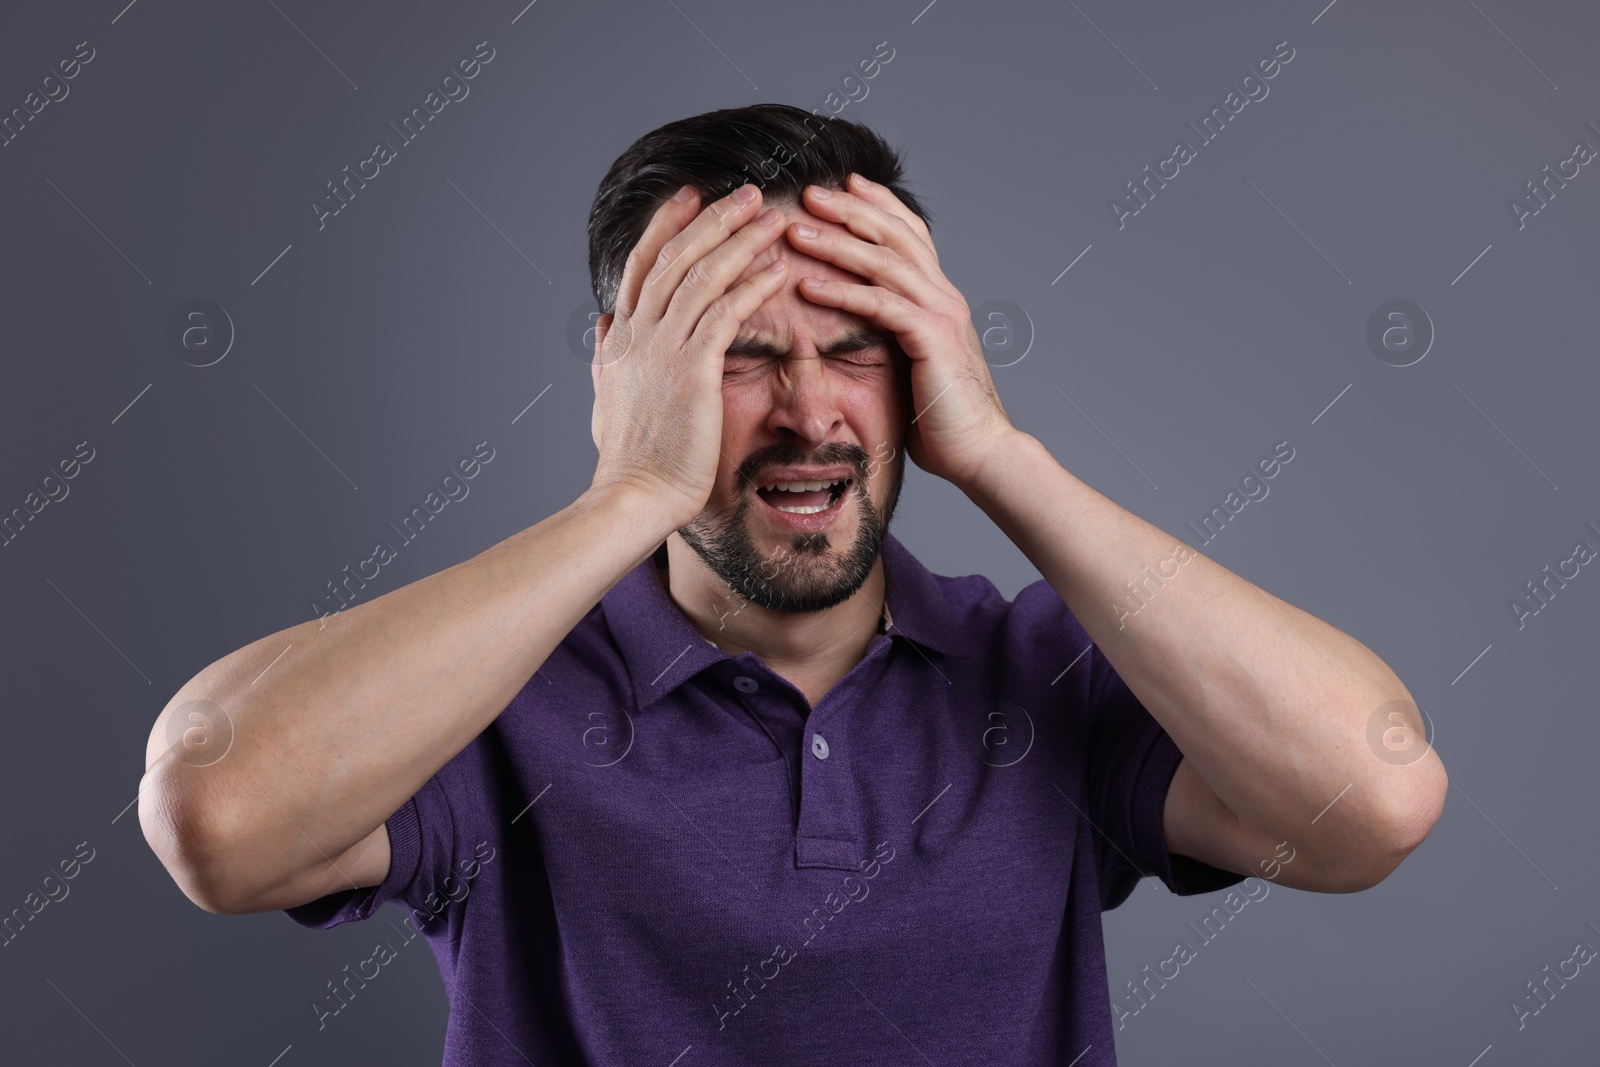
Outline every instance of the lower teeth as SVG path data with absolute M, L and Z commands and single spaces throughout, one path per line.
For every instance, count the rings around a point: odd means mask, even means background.
M 805 506 L 789 506 L 771 505 L 777 510 L 787 513 L 805 515 L 816 514 L 828 510 L 844 495 L 844 489 L 838 489 L 833 492 L 828 502 L 824 504 Z

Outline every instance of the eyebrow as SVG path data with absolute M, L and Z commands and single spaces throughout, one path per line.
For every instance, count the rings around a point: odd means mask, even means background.
M 887 330 L 869 328 L 856 328 L 847 332 L 831 344 L 819 348 L 819 354 L 826 355 L 859 351 L 880 346 L 894 351 L 897 343 L 895 335 Z M 748 338 L 737 338 L 727 348 L 726 355 L 761 357 L 784 357 L 790 353 L 791 347 Z

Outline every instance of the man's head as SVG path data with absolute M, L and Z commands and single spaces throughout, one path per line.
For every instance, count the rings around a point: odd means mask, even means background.
M 872 571 L 898 497 L 904 466 L 903 439 L 912 412 L 908 361 L 891 334 L 870 320 L 807 300 L 797 287 L 805 276 L 859 282 L 867 279 L 800 252 L 782 237 L 752 260 L 735 285 L 782 255 L 789 266 L 782 285 L 744 324 L 726 358 L 722 389 L 724 410 L 719 473 L 704 513 L 678 533 L 702 561 L 739 596 L 767 610 L 796 613 L 824 610 L 853 596 Z M 657 207 L 685 184 L 696 187 L 706 205 L 748 181 L 762 189 L 763 207 L 778 207 L 790 221 L 846 232 L 842 225 L 813 216 L 800 201 L 807 184 L 842 190 L 852 170 L 887 187 L 926 223 L 932 218 L 903 184 L 898 153 L 866 126 L 840 119 L 821 119 L 788 105 L 766 104 L 717 111 L 667 124 L 639 139 L 614 163 L 600 185 L 588 224 L 591 280 L 601 312 L 612 313 L 628 255 Z
M 932 216 L 902 184 L 903 167 L 898 153 L 869 127 L 848 120 L 820 117 L 788 105 L 768 103 L 714 111 L 668 123 L 640 137 L 614 162 L 600 184 L 588 219 L 589 265 L 592 287 L 600 312 L 612 313 L 627 258 L 658 206 L 685 184 L 696 186 L 705 205 L 749 181 L 760 188 L 766 205 L 797 202 L 807 184 L 839 189 L 852 171 L 887 187 L 931 228 Z

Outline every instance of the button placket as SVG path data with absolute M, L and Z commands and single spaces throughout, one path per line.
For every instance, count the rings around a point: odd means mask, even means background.
M 807 726 L 826 726 L 827 730 L 811 729 L 809 751 L 801 760 L 800 816 L 796 836 L 796 866 L 856 870 L 863 855 L 863 845 L 856 783 L 851 773 L 848 757 L 848 737 L 844 727 L 851 710 L 847 705 L 825 709 L 820 715 L 815 709 Z
M 791 784 L 797 790 L 794 864 L 800 868 L 809 867 L 856 871 L 866 852 L 856 783 L 849 768 L 847 725 L 863 692 L 868 692 L 884 668 L 888 639 L 879 634 L 864 660 L 807 715 L 795 707 L 792 732 L 786 727 L 783 748 L 790 759 Z M 752 713 L 756 703 L 790 709 L 783 681 L 737 673 L 729 682 Z

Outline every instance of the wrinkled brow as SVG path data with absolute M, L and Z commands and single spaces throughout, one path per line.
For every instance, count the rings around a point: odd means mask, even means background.
M 897 352 L 897 340 L 893 332 L 872 328 L 858 328 L 848 331 L 832 343 L 818 348 L 820 355 L 830 355 L 881 347 Z M 787 357 L 792 347 L 743 337 L 737 337 L 726 351 L 726 355 L 775 358 Z

